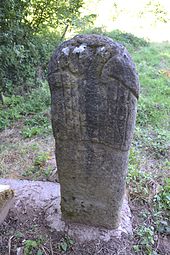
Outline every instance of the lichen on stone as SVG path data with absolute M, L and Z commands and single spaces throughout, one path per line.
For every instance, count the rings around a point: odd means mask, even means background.
M 85 44 L 81 44 L 80 46 L 75 48 L 73 51 L 73 53 L 82 53 L 85 49 L 87 46 Z

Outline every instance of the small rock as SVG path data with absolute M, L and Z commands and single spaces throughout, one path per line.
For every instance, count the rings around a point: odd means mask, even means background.
M 9 185 L 0 185 L 0 224 L 4 221 L 12 204 L 12 201 L 14 196 L 14 192 L 10 187 Z

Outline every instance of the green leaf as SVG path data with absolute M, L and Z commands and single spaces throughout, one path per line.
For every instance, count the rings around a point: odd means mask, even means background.
M 68 247 L 68 245 L 65 241 L 61 243 L 60 246 L 62 250 L 66 252 Z
M 43 252 L 39 249 L 37 253 L 37 255 L 43 255 Z
M 140 251 L 139 246 L 140 245 L 133 245 L 133 249 L 135 252 L 139 252 Z

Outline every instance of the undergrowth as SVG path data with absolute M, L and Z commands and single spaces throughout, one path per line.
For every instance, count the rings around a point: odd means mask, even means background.
M 169 220 L 170 206 L 170 178 L 161 175 L 153 176 L 152 173 L 148 173 L 140 170 L 140 156 L 139 152 L 133 146 L 130 151 L 129 164 L 129 169 L 127 181 L 127 186 L 130 199 L 134 205 L 135 204 L 141 208 L 138 216 L 139 220 L 138 226 L 135 229 L 134 233 L 135 237 L 134 238 L 133 251 L 137 254 L 146 254 L 151 255 L 155 254 L 160 254 L 158 248 L 158 236 L 162 235 L 164 236 L 170 234 L 170 224 Z
M 11 127 L 17 121 L 22 120 L 23 124 L 21 132 L 24 138 L 30 138 L 33 136 L 41 134 L 48 134 L 51 129 L 51 125 L 49 119 L 50 94 L 47 83 L 45 81 L 39 89 L 32 90 L 32 93 L 24 96 L 14 96 L 4 98 L 4 103 L 1 107 L 0 116 L 0 130 L 2 130 Z

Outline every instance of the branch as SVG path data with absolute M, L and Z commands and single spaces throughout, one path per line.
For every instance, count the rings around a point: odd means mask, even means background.
M 69 24 L 67 24 L 61 37 L 60 40 L 61 42 L 63 40 L 69 27 Z

